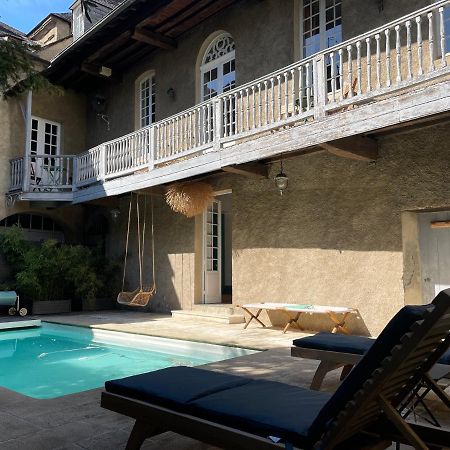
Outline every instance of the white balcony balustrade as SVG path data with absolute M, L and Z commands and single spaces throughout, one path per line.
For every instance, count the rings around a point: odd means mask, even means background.
M 10 161 L 10 192 L 21 190 L 23 186 L 24 175 L 23 164 L 24 158 L 15 158 Z
M 415 89 L 419 84 L 429 85 L 432 80 L 439 82 L 449 76 L 449 30 L 445 29 L 445 8 L 450 8 L 450 0 L 442 0 L 377 29 L 357 37 L 247 84 L 243 85 L 173 116 L 117 139 L 107 142 L 74 157 L 73 175 L 70 157 L 52 157 L 50 166 L 43 157 L 32 157 L 31 162 L 25 163 L 20 159 L 11 160 L 11 191 L 24 188 L 69 189 L 80 190 L 107 180 L 154 169 L 213 152 L 226 152 L 228 147 L 279 130 L 317 120 L 322 120 L 348 108 L 377 101 Z M 36 182 L 31 173 L 24 174 L 34 163 Z M 52 168 L 61 167 L 50 175 L 45 166 Z
M 71 193 L 73 188 L 73 177 L 74 173 L 73 166 L 75 158 L 71 155 L 34 155 L 26 157 L 16 158 L 10 161 L 10 179 L 11 177 L 10 193 L 17 193 L 50 194 L 51 199 L 60 200 L 67 199 L 67 195 L 59 196 L 58 194 L 64 194 Z

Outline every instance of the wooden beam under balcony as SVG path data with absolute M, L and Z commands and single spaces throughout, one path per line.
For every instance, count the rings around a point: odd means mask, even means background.
M 378 157 L 378 144 L 374 139 L 363 136 L 357 135 L 332 141 L 326 143 L 320 144 L 321 148 L 337 156 L 362 161 L 376 161 Z
M 141 28 L 136 28 L 131 36 L 134 40 L 154 46 L 160 48 L 168 50 L 172 50 L 176 49 L 177 45 L 175 40 L 166 36 L 165 35 Z
M 245 163 L 247 164 L 233 165 L 221 168 L 225 172 L 227 172 L 247 176 L 247 177 L 268 178 L 269 173 L 268 168 L 266 165 L 259 163 Z

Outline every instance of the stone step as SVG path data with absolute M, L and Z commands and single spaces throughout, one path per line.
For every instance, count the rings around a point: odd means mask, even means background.
M 223 323 L 228 324 L 234 324 L 245 323 L 245 317 L 241 314 L 216 314 L 212 312 L 208 312 L 193 310 L 174 310 L 171 312 L 173 318 L 179 320 L 199 320 L 207 322 Z
M 199 312 L 207 314 L 220 315 L 225 316 L 237 314 L 242 314 L 242 310 L 233 306 L 232 304 L 196 304 L 192 306 L 192 311 Z

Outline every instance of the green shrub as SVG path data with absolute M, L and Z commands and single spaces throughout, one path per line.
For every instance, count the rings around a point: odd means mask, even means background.
M 110 265 L 94 251 L 84 246 L 61 244 L 53 240 L 46 240 L 39 244 L 35 244 L 25 241 L 22 231 L 17 226 L 0 233 L 0 251 L 11 270 L 14 279 L 7 280 L 4 284 L 16 290 L 27 300 L 42 301 L 68 298 L 73 299 L 80 299 L 84 302 L 91 303 L 99 296 L 104 297 L 104 292 L 107 286 L 115 286 L 115 269 Z

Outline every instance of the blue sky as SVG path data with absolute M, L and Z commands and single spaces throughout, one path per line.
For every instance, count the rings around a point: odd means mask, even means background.
M 39 22 L 51 12 L 67 12 L 74 0 L 0 0 L 0 21 L 4 22 L 26 33 L 30 31 Z

